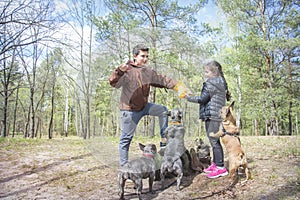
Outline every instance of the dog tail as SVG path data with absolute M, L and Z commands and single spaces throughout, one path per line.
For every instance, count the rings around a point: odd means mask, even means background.
M 235 184 L 237 184 L 239 178 L 238 175 L 238 167 L 235 172 L 235 177 L 234 181 L 225 189 L 227 190 L 231 189 Z

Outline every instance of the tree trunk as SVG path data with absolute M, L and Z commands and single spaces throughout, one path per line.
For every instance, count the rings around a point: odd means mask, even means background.
M 4 94 L 5 94 L 4 97 L 3 115 L 2 124 L 1 137 L 6 137 L 7 135 L 7 116 L 8 100 L 8 94 L 7 89 L 5 89 Z
M 30 132 L 29 137 L 34 138 L 34 134 L 35 122 L 35 116 L 34 101 L 34 89 L 35 88 L 31 87 L 30 92 L 30 99 L 31 107 L 30 105 L 31 111 L 30 110 L 31 115 L 31 119 L 30 123 L 31 121 Z
M 82 109 L 80 100 L 78 98 L 78 100 L 79 104 L 78 102 L 79 108 L 78 106 L 79 110 L 79 136 L 83 137 L 83 139 L 86 139 L 86 132 L 84 120 L 84 114 Z
M 53 124 L 54 114 L 54 110 L 55 94 L 55 77 L 53 77 L 52 82 L 52 88 L 51 103 L 51 109 L 50 120 L 48 130 L 48 139 L 52 139 L 53 137 Z
M 30 104 L 27 115 L 27 121 L 26 119 L 24 130 L 25 128 L 24 133 L 24 138 L 28 138 L 29 136 L 29 132 L 30 122 L 30 118 L 31 112 L 30 114 L 31 106 L 30 108 L 31 104 Z
M 293 77 L 291 65 L 292 65 L 291 62 L 290 58 L 288 59 L 289 65 L 288 63 L 289 71 L 289 98 L 292 99 L 293 95 L 293 87 L 292 83 L 293 81 Z M 290 99 L 288 111 L 288 121 L 289 127 L 288 134 L 291 135 L 292 135 L 293 131 L 292 113 L 292 111 L 293 103 Z
M 20 86 L 18 82 L 18 84 L 16 93 L 15 104 L 15 105 L 13 117 L 12 137 L 16 136 L 15 135 L 15 129 L 17 116 L 17 112 L 19 97 L 19 86 Z
M 259 134 L 258 127 L 258 123 L 257 119 L 254 119 L 254 125 L 255 135 L 258 136 Z
M 63 133 L 66 138 L 68 135 L 68 131 L 69 117 L 68 113 L 69 111 L 69 107 L 68 96 L 69 90 L 68 86 L 69 87 L 67 83 L 65 98 L 65 108 L 64 117 L 64 121 L 63 128 L 64 126 Z
M 38 117 L 37 120 L 36 130 L 35 133 L 35 137 L 37 137 L 39 131 L 40 134 L 40 138 L 39 136 L 40 139 L 42 137 L 41 126 L 41 121 L 42 121 L 40 117 Z
M 295 127 L 296 131 L 296 135 L 297 137 L 299 133 L 298 124 L 298 114 L 296 114 L 295 119 Z
M 90 105 L 90 97 L 89 97 L 90 95 L 87 96 L 86 111 L 86 119 L 87 117 L 86 122 L 86 138 L 84 139 L 89 139 L 90 137 L 90 126 L 91 120 Z
M 241 74 L 240 65 L 237 65 L 236 68 L 238 76 L 237 79 L 237 83 L 238 83 L 237 87 L 238 101 L 239 105 L 240 105 L 241 105 L 242 101 L 242 92 L 241 88 L 242 88 L 241 78 Z M 240 131 L 242 130 L 241 123 L 241 121 L 242 111 L 241 106 L 238 107 L 237 111 L 236 122 L 237 127 L 241 130 Z
M 149 133 L 147 135 L 151 136 L 152 138 L 155 134 L 155 116 L 150 116 L 150 122 Z M 153 89 L 152 96 L 152 103 L 155 103 L 156 99 L 155 100 L 156 96 L 156 90 L 155 88 L 151 88 Z M 147 124 L 149 124 L 148 122 Z

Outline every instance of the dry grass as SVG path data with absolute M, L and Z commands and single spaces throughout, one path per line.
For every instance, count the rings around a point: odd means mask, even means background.
M 118 199 L 117 171 L 118 167 L 118 155 L 117 150 L 118 138 L 97 138 L 84 141 L 79 138 L 72 137 L 49 140 L 14 139 L 8 138 L 0 140 L 0 198 L 7 199 Z M 244 185 L 238 184 L 231 190 L 205 199 L 300 199 L 300 194 L 300 154 L 299 137 L 294 136 L 276 137 L 267 137 L 241 137 L 242 145 L 247 155 L 252 176 L 251 180 Z M 148 182 L 144 182 L 144 199 L 195 199 L 207 196 L 222 189 L 229 184 L 229 177 L 214 179 L 207 179 L 202 173 L 183 178 L 183 188 L 179 193 L 175 189 L 175 183 L 163 191 L 159 191 L 160 183 L 155 181 L 154 187 L 156 194 L 147 194 Z M 140 151 L 138 147 L 139 142 L 145 143 L 152 142 L 159 144 L 159 138 L 147 138 L 135 137 L 131 145 L 130 159 L 140 155 Z M 125 199 L 136 199 L 131 183 L 126 183 Z M 186 138 L 185 143 L 188 148 L 193 147 L 193 138 Z M 174 181 L 169 179 L 170 184 Z

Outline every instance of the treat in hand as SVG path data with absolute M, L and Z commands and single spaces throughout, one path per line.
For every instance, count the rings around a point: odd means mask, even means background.
M 179 82 L 175 85 L 174 90 L 178 92 L 179 99 L 180 98 L 184 98 L 189 94 L 191 93 L 185 84 L 180 81 L 177 81 Z

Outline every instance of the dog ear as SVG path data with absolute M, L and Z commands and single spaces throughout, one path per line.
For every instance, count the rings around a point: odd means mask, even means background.
M 179 109 L 179 114 L 181 119 L 183 115 L 183 113 L 182 109 Z
M 232 115 L 233 115 L 233 108 L 235 101 L 232 101 L 230 105 L 228 107 L 229 110 Z
M 204 144 L 204 143 L 202 138 L 199 139 L 200 143 L 200 144 Z
M 167 114 L 167 116 L 171 116 L 171 111 L 168 111 Z
M 140 143 L 139 144 L 140 150 L 144 151 L 144 148 L 146 146 Z
M 233 108 L 235 101 L 232 101 L 230 105 L 227 107 L 229 107 Z
M 225 111 L 225 115 L 227 118 L 230 113 L 230 108 L 228 106 Z
M 152 153 L 155 153 L 153 154 L 157 153 L 157 149 L 155 144 L 152 144 L 151 149 Z

